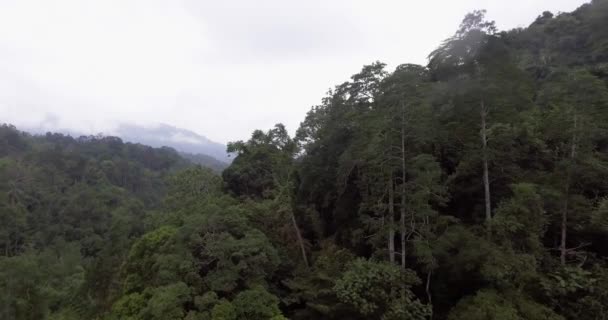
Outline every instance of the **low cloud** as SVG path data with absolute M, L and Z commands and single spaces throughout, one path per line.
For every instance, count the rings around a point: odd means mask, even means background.
M 525 26 L 544 10 L 570 11 L 585 1 L 575 0 L 532 0 L 515 3 L 498 0 L 430 1 L 412 1 L 314 0 L 297 2 L 280 0 L 236 1 L 106 0 L 102 1 L 60 0 L 5 0 L 0 3 L 0 121 L 10 122 L 22 127 L 35 126 L 66 128 L 86 133 L 109 132 L 119 123 L 149 124 L 163 122 L 202 133 L 213 140 L 223 142 L 247 138 L 252 130 L 270 128 L 275 122 L 283 122 L 293 132 L 310 107 L 318 103 L 327 89 L 346 80 L 364 65 L 380 59 L 393 67 L 403 62 L 425 63 L 426 55 L 445 38 L 451 35 L 466 12 L 480 8 L 488 8 L 488 16 L 502 28 Z

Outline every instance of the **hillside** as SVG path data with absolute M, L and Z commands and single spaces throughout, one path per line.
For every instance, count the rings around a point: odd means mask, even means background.
M 213 169 L 216 172 L 222 172 L 225 168 L 229 166 L 229 164 L 225 162 L 220 161 L 213 157 L 209 156 L 205 154 L 195 154 L 183 152 L 179 152 L 180 156 L 186 159 L 195 164 L 196 164 Z
M 231 161 L 226 152 L 226 146 L 212 141 L 207 138 L 192 131 L 164 124 L 146 127 L 130 124 L 122 124 L 112 133 L 127 141 L 157 147 L 169 146 L 181 152 L 196 155 L 198 154 L 210 156 L 221 162 L 228 163 Z
M 101 133 L 96 136 L 116 137 L 126 142 L 145 145 L 157 148 L 169 147 L 175 149 L 184 157 L 197 164 L 214 169 L 220 173 L 232 160 L 226 152 L 226 146 L 212 141 L 191 131 L 163 124 L 148 126 L 140 126 L 132 124 L 121 124 L 115 129 L 106 134 Z M 74 137 L 89 136 L 81 132 L 67 129 L 56 128 L 50 131 Z M 23 130 L 35 135 L 44 135 L 49 131 L 48 127 L 38 127 L 34 126 L 25 128 Z

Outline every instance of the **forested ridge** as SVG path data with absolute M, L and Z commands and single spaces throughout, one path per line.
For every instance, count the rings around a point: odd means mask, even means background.
M 430 53 L 428 66 L 404 64 L 389 72 L 381 62 L 372 63 L 327 93 L 319 105 L 312 108 L 292 138 L 281 123 L 268 130 L 256 130 L 248 140 L 232 142 L 227 147 L 236 159 L 220 174 L 182 158 L 175 150 L 125 143 L 114 137 L 31 136 L 9 125 L 0 126 L 0 319 L 262 320 L 273 319 L 443 319 L 454 320 L 527 319 L 608 319 L 608 24 L 608 0 L 594 0 L 571 13 L 543 13 L 527 28 L 500 32 L 479 10 L 467 15 L 455 33 Z

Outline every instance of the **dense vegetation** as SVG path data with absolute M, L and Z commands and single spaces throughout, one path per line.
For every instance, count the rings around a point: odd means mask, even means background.
M 186 159 L 195 164 L 198 164 L 204 167 L 210 168 L 219 173 L 229 165 L 225 162 L 220 161 L 213 157 L 205 154 L 195 154 L 184 152 L 179 152 L 180 156 Z
M 190 165 L 171 149 L 155 149 L 106 137 L 71 138 L 59 135 L 29 136 L 5 124 L 0 131 L 0 319 L 202 319 L 219 320 L 250 319 L 440 319 L 459 320 L 512 319 L 604 319 L 608 318 L 608 163 L 608 0 L 595 0 L 572 13 L 544 13 L 528 28 L 499 33 L 480 10 L 467 15 L 457 32 L 430 54 L 428 66 L 404 64 L 389 73 L 380 62 L 365 66 L 347 82 L 335 87 L 306 117 L 294 138 L 280 124 L 267 131 L 256 130 L 249 140 L 228 144 L 237 157 L 219 176 L 210 169 Z

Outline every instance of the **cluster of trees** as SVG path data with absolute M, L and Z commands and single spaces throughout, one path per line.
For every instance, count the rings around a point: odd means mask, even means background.
M 430 54 L 428 66 L 405 64 L 390 72 L 379 62 L 367 66 L 333 90 L 306 117 L 293 138 L 280 123 L 268 131 L 256 130 L 249 140 L 230 143 L 227 150 L 237 156 L 220 176 L 210 169 L 190 165 L 171 149 L 154 149 L 102 137 L 75 139 L 58 135 L 31 137 L 9 126 L 0 127 L 0 288 L 0 319 L 185 319 L 189 320 L 282 319 L 446 319 L 450 320 L 523 319 L 606 319 L 608 304 L 608 167 L 608 0 L 595 0 L 575 11 L 554 16 L 546 11 L 529 27 L 500 33 L 480 10 L 467 15 L 457 32 Z
M 81 137 L 77 139 L 59 134 L 48 134 L 44 136 L 33 136 L 19 131 L 8 125 L 1 125 L 0 130 L 0 251 L 0 319 L 43 319 L 52 311 L 59 310 L 68 305 L 78 306 L 86 303 L 92 309 L 101 310 L 111 302 L 109 294 L 120 280 L 114 278 L 132 242 L 146 231 L 146 225 L 142 224 L 149 212 L 159 207 L 166 192 L 166 180 L 172 173 L 189 166 L 189 162 L 183 159 L 172 149 L 155 149 L 141 145 L 125 143 L 115 137 Z

